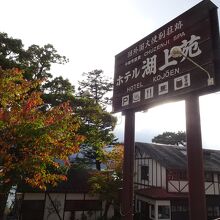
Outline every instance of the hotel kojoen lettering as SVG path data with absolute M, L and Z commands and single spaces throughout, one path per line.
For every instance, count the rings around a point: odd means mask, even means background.
M 216 35 L 213 41 L 213 19 L 210 18 L 210 14 L 215 13 L 217 16 L 217 9 L 215 5 L 208 1 L 204 1 L 181 15 L 159 29 L 120 53 L 115 58 L 115 74 L 114 79 L 113 110 L 115 112 L 133 108 L 139 110 L 141 110 L 149 106 L 155 105 L 168 100 L 178 99 L 191 92 L 202 92 L 208 89 L 216 87 L 217 83 L 215 72 L 215 64 L 213 59 L 217 53 L 212 51 L 216 44 Z M 190 61 L 190 59 L 199 64 L 203 68 L 208 71 L 213 80 L 212 86 L 207 83 L 207 74 L 200 69 Z M 182 52 L 182 56 L 178 58 L 172 58 L 171 50 L 174 46 L 178 46 Z M 204 13 L 199 13 L 202 9 Z

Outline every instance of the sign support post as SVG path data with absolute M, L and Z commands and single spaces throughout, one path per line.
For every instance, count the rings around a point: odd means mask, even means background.
M 204 180 L 203 157 L 202 145 L 201 130 L 200 122 L 199 101 L 199 96 L 191 94 L 186 99 L 186 124 L 187 146 L 188 169 L 189 187 L 189 214 L 190 220 L 194 220 L 196 219 L 203 220 L 207 220 L 206 202 L 205 191 Z
M 122 202 L 121 200 L 122 206 L 121 214 L 123 220 L 133 220 L 133 208 L 134 210 L 133 203 L 133 189 L 134 161 L 134 157 L 135 141 L 134 143 L 135 135 L 135 112 L 132 110 L 127 110 L 129 111 L 125 111 L 124 116 L 125 114 L 125 123 L 124 144 L 124 153 L 123 174 L 123 181 L 122 198 Z

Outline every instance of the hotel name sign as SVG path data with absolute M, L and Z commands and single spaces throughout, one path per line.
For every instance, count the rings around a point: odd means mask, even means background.
M 215 57 L 219 54 L 219 40 L 218 29 L 217 8 L 212 2 L 205 0 L 184 13 L 157 30 L 146 37 L 120 53 L 115 58 L 115 70 L 113 96 L 113 112 L 123 111 L 127 109 L 143 110 L 151 106 L 159 104 L 166 101 L 179 99 L 190 93 L 195 92 L 204 93 L 208 91 L 214 91 L 219 85 L 219 81 L 216 75 L 216 61 Z M 170 50 L 177 45 L 182 50 L 183 57 L 173 58 Z M 209 73 L 213 83 L 210 86 L 207 82 L 208 78 L 206 73 L 188 60 L 190 59 L 202 66 Z

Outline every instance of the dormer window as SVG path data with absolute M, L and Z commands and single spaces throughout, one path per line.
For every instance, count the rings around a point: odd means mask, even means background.
M 148 182 L 149 178 L 149 166 L 143 165 L 145 166 L 141 166 L 141 180 L 147 180 Z

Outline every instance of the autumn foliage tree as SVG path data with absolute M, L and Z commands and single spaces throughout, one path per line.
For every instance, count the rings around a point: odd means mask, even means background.
M 109 209 L 112 204 L 113 208 L 114 206 L 115 214 L 120 212 L 119 189 L 122 187 L 122 175 L 123 157 L 124 149 L 122 145 L 115 145 L 111 151 L 104 151 L 102 155 L 103 157 L 99 159 L 103 162 L 102 163 L 106 165 L 106 170 L 104 171 L 97 171 L 92 174 L 89 180 L 90 185 L 91 187 L 91 191 L 89 191 L 93 194 L 98 194 L 100 198 L 100 199 L 105 201 L 105 205 L 103 213 L 102 219 L 107 219 L 107 214 Z M 116 218 L 118 216 L 115 216 L 115 220 Z
M 51 108 L 46 111 L 41 111 L 40 107 L 44 104 L 41 98 L 41 93 L 34 89 L 42 83 L 41 81 L 29 81 L 23 78 L 22 72 L 17 69 L 12 69 L 8 70 L 0 70 L 0 190 L 1 194 L 0 199 L 9 192 L 10 188 L 24 182 L 34 187 L 44 190 L 50 185 L 56 185 L 59 181 L 67 179 L 64 170 L 68 165 L 68 156 L 73 153 L 77 152 L 80 144 L 83 140 L 83 136 L 77 134 L 80 124 L 79 118 L 73 113 L 72 109 L 68 103 L 63 103 L 58 106 Z M 64 166 L 58 163 L 56 159 L 60 159 L 66 162 Z M 4 203 L 0 201 L 1 205 Z

